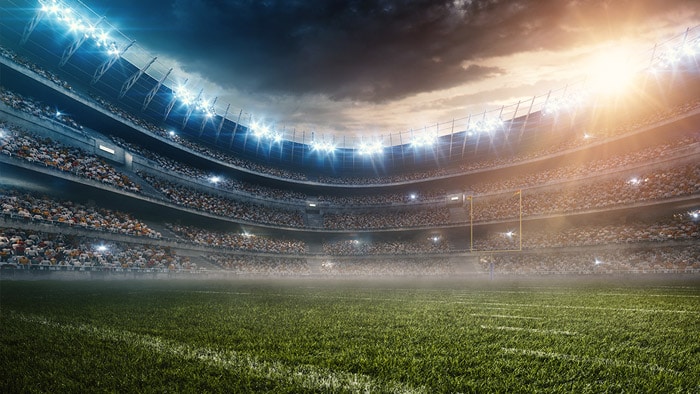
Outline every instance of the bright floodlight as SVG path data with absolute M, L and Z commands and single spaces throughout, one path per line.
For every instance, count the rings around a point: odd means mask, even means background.
M 411 142 L 411 147 L 430 147 L 434 145 L 437 141 L 437 135 L 430 133 L 419 134 L 414 136 Z
M 258 124 L 259 123 L 254 123 L 250 126 L 250 130 L 254 137 L 260 140 L 268 140 L 273 142 L 278 143 L 282 141 L 282 134 L 271 129 L 267 126 Z
M 479 133 L 490 133 L 501 128 L 504 123 L 501 118 L 495 118 L 491 119 L 482 119 L 470 124 L 468 128 L 471 131 Z
M 553 98 L 547 101 L 542 111 L 546 115 L 551 114 L 555 114 L 559 112 L 564 112 L 573 110 L 581 106 L 588 98 L 588 93 L 584 91 L 578 91 L 562 97 Z
M 188 91 L 184 85 L 178 85 L 175 89 L 175 96 L 184 104 L 189 106 L 192 102 L 194 99 L 194 95 L 190 92 Z
M 330 153 L 334 152 L 336 148 L 335 147 L 333 143 L 324 141 L 314 141 L 311 143 L 311 147 L 313 151 L 318 151 L 326 153 Z
M 41 5 L 41 11 L 51 16 L 57 21 L 64 25 L 69 32 L 76 33 L 81 33 L 87 38 L 91 38 L 97 47 L 103 47 L 107 49 L 107 53 L 111 56 L 119 56 L 119 51 L 116 42 L 110 40 L 108 33 L 101 29 L 97 29 L 86 20 L 79 16 L 77 12 L 68 6 L 62 6 L 59 1 L 54 0 L 52 1 L 40 1 Z
M 383 146 L 381 141 L 376 141 L 372 142 L 362 142 L 357 150 L 360 155 L 370 155 L 381 154 L 383 151 Z

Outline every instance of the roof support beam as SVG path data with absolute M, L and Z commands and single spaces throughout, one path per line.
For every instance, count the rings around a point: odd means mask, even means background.
M 159 89 L 162 85 L 165 80 L 173 70 L 171 67 L 168 71 L 159 81 L 148 93 L 145 98 L 142 107 L 142 111 L 145 111 L 148 106 L 157 93 Z
M 123 48 L 116 54 L 112 55 L 103 63 L 96 69 L 91 82 L 91 85 L 93 85 L 99 81 L 100 79 L 114 64 L 135 42 L 135 40 L 133 40 Z
M 126 93 L 131 89 L 136 82 L 157 59 L 155 56 L 152 60 L 139 70 L 136 72 L 125 81 L 120 90 L 118 97 L 119 99 L 123 98 Z
M 65 49 L 59 62 L 59 67 L 63 67 L 67 62 L 73 55 L 82 45 L 86 41 L 89 36 L 88 34 L 82 34 L 74 40 L 72 44 Z M 105 18 L 103 15 L 96 23 L 92 25 L 92 29 L 96 28 Z

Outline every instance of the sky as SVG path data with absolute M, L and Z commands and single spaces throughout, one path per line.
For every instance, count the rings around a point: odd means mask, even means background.
M 362 138 L 420 128 L 515 103 L 565 86 L 593 72 L 606 74 L 612 53 L 628 57 L 648 52 L 654 44 L 700 24 L 700 5 L 697 0 L 570 0 L 529 0 L 515 1 L 481 0 L 358 1 L 330 0 L 83 0 L 84 3 L 148 52 L 199 80 L 208 97 L 217 97 L 219 106 L 228 103 L 274 128 Z

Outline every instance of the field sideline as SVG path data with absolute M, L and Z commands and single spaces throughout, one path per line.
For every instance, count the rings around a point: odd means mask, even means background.
M 297 280 L 183 281 L 0 281 L 0 392 L 383 392 L 406 393 L 474 392 L 700 392 L 700 279 L 689 277 L 682 279 L 593 281 L 562 279 L 480 282 L 422 282 Z

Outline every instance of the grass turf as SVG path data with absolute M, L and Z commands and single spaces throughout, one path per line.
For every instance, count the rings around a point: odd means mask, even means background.
M 6 281 L 0 282 L 0 391 L 9 392 L 508 392 L 700 392 L 700 280 L 679 281 L 616 280 L 607 282 L 566 280 L 489 282 L 423 282 L 345 281 L 339 282 L 298 280 L 282 281 Z

